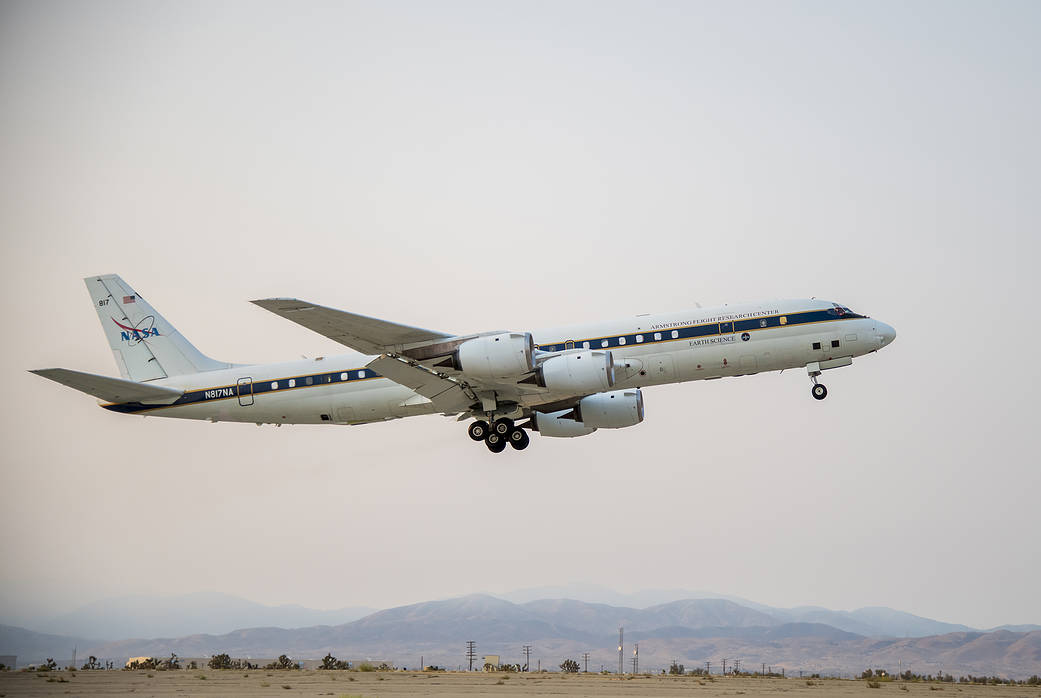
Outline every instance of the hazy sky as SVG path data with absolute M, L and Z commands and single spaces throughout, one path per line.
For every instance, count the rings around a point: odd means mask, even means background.
M 1040 329 L 1031 317 L 1039 296 L 1041 169 L 1041 4 L 1036 2 L 414 3 L 4 2 L 0 6 L 0 275 L 7 316 L 1 349 L 0 623 L 120 594 L 220 590 L 266 603 L 387 606 L 467 593 L 586 580 L 626 590 L 667 587 L 716 590 L 774 605 L 885 606 L 977 626 L 1041 621 L 1041 462 L 1037 447 Z M 579 439 L 535 438 L 529 450 L 492 456 L 456 423 L 437 415 L 363 427 L 262 427 L 121 416 L 98 409 L 93 399 L 25 372 L 54 365 L 118 376 L 81 277 L 119 272 L 205 353 L 232 362 L 262 362 L 342 352 L 342 347 L 249 304 L 248 299 L 284 295 L 444 331 L 519 330 L 740 300 L 816 296 L 838 301 L 897 327 L 894 345 L 827 376 L 829 399 L 813 401 L 805 371 L 648 389 L 644 424 Z

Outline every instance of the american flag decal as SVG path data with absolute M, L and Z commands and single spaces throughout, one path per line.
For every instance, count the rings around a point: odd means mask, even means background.
M 131 295 L 129 296 L 124 296 L 123 299 L 123 304 L 128 304 L 137 302 L 136 301 L 136 297 L 135 295 Z

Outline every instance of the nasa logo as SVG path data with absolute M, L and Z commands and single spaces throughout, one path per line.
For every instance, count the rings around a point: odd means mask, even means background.
M 747 331 L 741 335 L 742 342 L 743 341 L 747 341 L 750 339 L 750 335 Z
M 161 336 L 159 330 L 155 326 L 155 320 L 154 316 L 148 316 L 137 323 L 140 327 L 133 327 L 124 325 L 112 318 L 109 318 L 121 329 L 120 336 L 121 341 L 126 342 L 131 346 L 133 346 L 148 338 Z

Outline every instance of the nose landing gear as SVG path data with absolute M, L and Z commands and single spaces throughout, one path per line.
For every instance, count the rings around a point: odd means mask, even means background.
M 828 393 L 826 386 L 817 382 L 817 378 L 821 372 L 818 364 L 812 364 L 807 367 L 808 374 L 813 384 L 811 391 L 813 398 L 817 400 L 822 400 L 826 398 Z

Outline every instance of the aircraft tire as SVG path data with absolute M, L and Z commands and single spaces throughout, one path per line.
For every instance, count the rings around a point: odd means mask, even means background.
M 507 447 L 507 440 L 495 432 L 490 432 L 485 439 L 485 443 L 488 449 L 493 453 L 500 453 Z
M 811 393 L 814 398 L 818 400 L 822 400 L 826 398 L 828 393 L 827 388 L 823 384 L 817 383 L 812 386 Z
M 514 428 L 514 430 L 510 432 L 509 439 L 509 444 L 516 450 L 524 450 L 530 443 L 530 438 L 525 430 L 521 428 Z
M 483 441 L 490 432 L 489 424 L 483 420 L 477 420 L 468 427 L 467 431 L 470 438 L 475 441 Z
M 496 433 L 505 438 L 513 428 L 513 420 L 504 417 L 496 420 L 491 427 Z

